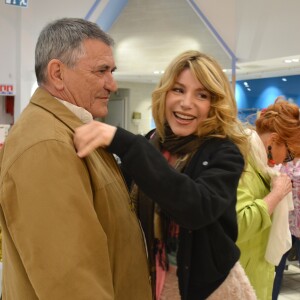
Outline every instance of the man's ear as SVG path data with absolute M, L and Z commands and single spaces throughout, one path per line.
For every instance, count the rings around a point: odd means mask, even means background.
M 60 60 L 56 59 L 52 59 L 48 64 L 47 69 L 47 73 L 48 81 L 58 90 L 62 90 L 64 86 L 63 78 L 64 66 L 64 65 Z

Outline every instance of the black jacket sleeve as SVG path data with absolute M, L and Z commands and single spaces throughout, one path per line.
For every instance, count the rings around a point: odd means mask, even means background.
M 237 185 L 244 166 L 244 160 L 237 147 L 230 141 L 226 139 L 215 139 L 205 142 L 194 156 L 186 169 L 185 173 L 180 173 L 170 166 L 161 153 L 141 135 L 135 135 L 119 127 L 108 150 L 116 154 L 121 158 L 122 166 L 142 190 L 149 197 L 156 202 L 181 226 L 190 229 L 198 229 L 214 222 L 230 207 L 235 206 Z

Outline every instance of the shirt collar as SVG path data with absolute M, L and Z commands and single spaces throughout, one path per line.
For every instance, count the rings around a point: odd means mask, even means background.
M 69 102 L 62 100 L 58 98 L 55 98 L 63 104 L 72 112 L 84 123 L 87 123 L 93 120 L 93 118 L 92 114 L 83 108 L 75 105 Z

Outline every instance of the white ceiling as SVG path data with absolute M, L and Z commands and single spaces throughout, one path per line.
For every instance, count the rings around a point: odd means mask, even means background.
M 155 75 L 153 71 L 162 71 L 175 56 L 186 49 L 197 49 L 215 57 L 224 69 L 232 69 L 232 58 L 236 58 L 236 80 L 300 74 L 300 63 L 287 64 L 282 61 L 287 58 L 300 58 L 300 39 L 295 35 L 300 27 L 300 0 L 295 0 L 164 0 L 128 0 L 127 4 L 108 32 L 116 40 L 115 55 L 118 69 L 115 76 L 118 81 L 156 82 L 161 75 Z M 227 74 L 231 79 L 231 70 Z

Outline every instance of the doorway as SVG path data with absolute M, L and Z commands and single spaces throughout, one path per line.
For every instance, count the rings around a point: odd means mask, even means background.
M 118 89 L 116 92 L 111 94 L 108 104 L 108 114 L 102 121 L 108 124 L 126 129 L 128 128 L 128 111 L 129 93 L 129 89 Z

